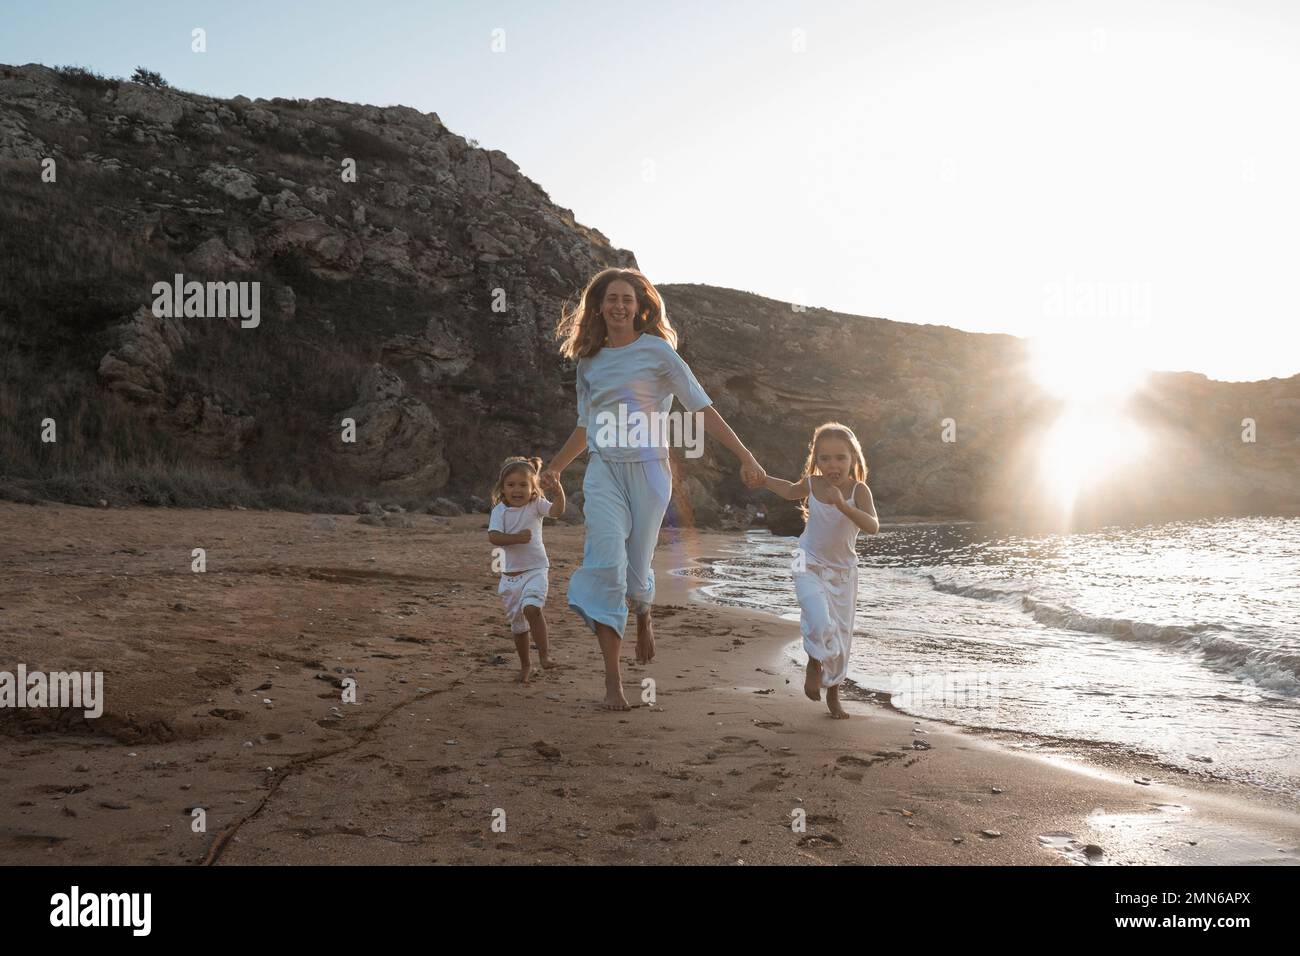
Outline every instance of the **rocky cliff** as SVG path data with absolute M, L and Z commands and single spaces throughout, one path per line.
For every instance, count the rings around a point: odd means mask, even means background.
M 510 454 L 550 455 L 567 437 L 574 419 L 573 365 L 558 357 L 552 334 L 564 304 L 604 265 L 636 265 L 635 258 L 555 204 L 500 151 L 486 150 L 446 129 L 434 113 L 323 100 L 225 100 L 28 64 L 0 69 L 0 344 L 0 487 L 135 498 L 163 503 L 203 500 L 184 491 L 216 478 L 348 501 L 374 496 L 415 506 L 441 495 L 467 503 L 485 495 L 501 459 Z M 1025 452 L 1057 409 L 1028 379 L 1020 340 L 808 309 L 714 286 L 661 286 L 686 357 L 728 421 L 774 473 L 794 474 L 813 425 L 832 417 L 848 422 L 863 440 L 881 513 L 965 517 L 1027 513 Z M 1167 451 L 1145 463 L 1146 484 L 1127 474 L 1091 497 L 1092 519 L 1300 510 L 1295 468 L 1300 457 L 1300 377 L 1235 386 L 1190 375 L 1158 376 L 1134 412 L 1159 429 Z M 152 288 L 180 274 L 187 281 L 260 283 L 260 321 L 156 316 Z M 755 500 L 741 488 L 727 453 L 711 443 L 704 459 L 682 463 L 675 517 L 712 522 L 729 505 Z M 1241 418 L 1259 420 L 1257 442 L 1240 442 Z M 941 439 L 945 419 L 956 424 L 956 442 Z M 343 440 L 347 420 L 355 422 L 355 441 Z M 58 441 L 41 440 L 52 420 Z

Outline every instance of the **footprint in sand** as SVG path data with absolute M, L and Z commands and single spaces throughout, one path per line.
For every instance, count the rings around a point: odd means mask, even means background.
M 836 837 L 830 834 L 810 834 L 802 836 L 798 841 L 796 845 L 800 847 L 806 847 L 815 849 L 822 848 L 838 848 L 842 847 L 841 841 Z
M 1085 865 L 1100 865 L 1104 860 L 1104 849 L 1096 844 L 1085 844 L 1070 833 L 1061 831 L 1039 835 L 1038 840 L 1040 845 L 1055 850 L 1076 864 Z
M 827 826 L 842 823 L 839 819 L 832 815 L 827 815 L 813 814 L 806 817 L 805 822 L 810 825 L 821 826 Z
M 869 768 L 876 764 L 901 757 L 900 753 L 879 751 L 867 758 L 860 757 L 853 755 L 843 755 L 836 759 L 836 765 Z

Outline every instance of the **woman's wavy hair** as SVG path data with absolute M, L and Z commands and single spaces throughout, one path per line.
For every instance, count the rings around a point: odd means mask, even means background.
M 491 503 L 494 508 L 504 497 L 504 483 L 507 477 L 516 472 L 523 471 L 527 473 L 530 485 L 529 502 L 533 500 L 541 494 L 539 475 L 543 465 L 541 457 L 533 457 L 513 456 L 508 458 L 503 462 L 496 482 L 491 491 Z
M 610 267 L 601 271 L 590 280 L 582 292 L 576 304 L 566 309 L 556 329 L 556 338 L 561 342 L 560 350 L 563 357 L 573 359 L 593 356 L 603 349 L 607 335 L 607 328 L 600 309 L 608 287 L 613 281 L 623 280 L 632 285 L 637 299 L 634 330 L 662 337 L 675 349 L 678 342 L 678 334 L 669 321 L 663 299 L 647 278 L 638 269 Z
M 822 474 L 816 463 L 818 446 L 821 441 L 828 439 L 839 439 L 844 441 L 850 446 L 852 458 L 851 473 L 855 481 L 866 481 L 869 469 L 859 441 L 851 428 L 839 422 L 829 421 L 816 427 L 809 445 L 809 451 L 799 481 L 805 481 L 809 476 Z M 799 506 L 800 511 L 806 521 L 808 515 L 807 500 L 801 500 Z

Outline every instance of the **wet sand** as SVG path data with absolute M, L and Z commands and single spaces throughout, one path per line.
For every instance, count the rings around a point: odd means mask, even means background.
M 1300 813 L 1262 793 L 1016 735 L 976 733 L 895 713 L 883 700 L 849 700 L 850 721 L 836 721 L 802 694 L 801 670 L 787 654 L 798 625 L 694 599 L 692 579 L 669 573 L 682 556 L 705 557 L 738 540 L 721 534 L 664 532 L 657 558 L 656 661 L 638 666 L 625 645 L 626 714 L 602 711 L 600 657 L 594 638 L 563 602 L 569 574 L 581 558 L 582 527 L 548 524 L 544 533 L 552 564 L 547 618 L 558 667 L 522 687 L 491 568 L 485 516 L 409 516 L 413 528 L 362 526 L 355 518 L 240 511 L 0 505 L 0 670 L 103 670 L 105 715 L 89 721 L 75 711 L 0 710 L 0 855 L 9 863 L 107 864 L 404 863 L 1024 864 L 1123 863 L 1294 863 L 1300 860 Z M 193 548 L 206 548 L 206 572 L 191 571 Z M 344 678 L 355 678 L 357 704 L 342 702 Z M 642 703 L 645 678 L 653 679 L 654 703 Z M 195 807 L 206 813 L 205 829 L 195 832 Z

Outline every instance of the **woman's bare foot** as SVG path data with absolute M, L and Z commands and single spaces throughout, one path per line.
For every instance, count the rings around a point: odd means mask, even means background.
M 820 662 L 810 657 L 807 665 L 804 690 L 807 697 L 812 700 L 817 701 L 821 700 L 820 692 L 821 688 L 821 669 Z
M 531 677 L 531 667 L 525 666 L 520 671 L 515 680 L 521 684 L 525 684 L 529 682 Z
M 557 666 L 557 662 L 552 659 L 549 655 L 543 654 L 539 651 L 540 664 L 542 668 L 547 669 Z
M 603 709 L 615 711 L 630 711 L 630 707 L 624 695 L 620 679 L 607 676 L 606 681 L 606 695 L 602 705 Z
M 835 685 L 828 688 L 826 699 L 827 705 L 832 717 L 836 719 L 848 719 L 850 716 L 842 707 L 839 700 L 839 685 Z
M 655 644 L 650 612 L 643 614 L 636 614 L 637 628 L 637 643 L 636 658 L 639 663 L 650 663 L 655 657 Z

